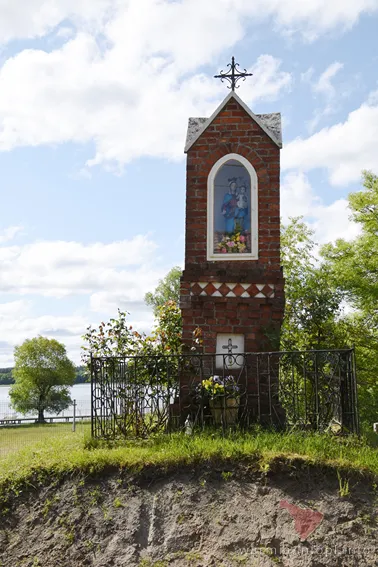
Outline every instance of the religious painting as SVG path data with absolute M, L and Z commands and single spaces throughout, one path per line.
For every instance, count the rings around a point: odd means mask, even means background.
M 221 166 L 216 175 L 214 180 L 213 217 L 213 224 L 214 236 L 213 240 L 214 248 L 213 253 L 218 255 L 235 254 L 251 254 L 251 178 L 246 168 L 238 160 L 232 159 Z

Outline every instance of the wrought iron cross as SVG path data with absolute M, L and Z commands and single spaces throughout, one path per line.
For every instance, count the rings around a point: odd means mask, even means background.
M 225 72 L 221 70 L 219 75 L 215 75 L 214 78 L 220 78 L 223 83 L 225 78 L 229 82 L 231 86 L 228 86 L 228 88 L 234 90 L 240 86 L 236 83 L 241 79 L 245 80 L 247 76 L 252 76 L 252 73 L 248 73 L 245 68 L 243 72 L 238 70 L 239 64 L 235 63 L 235 59 L 233 56 L 231 64 L 228 64 L 227 67 L 229 67 L 229 71 Z
M 230 337 L 228 340 L 228 344 L 223 346 L 222 349 L 226 350 L 227 348 L 228 352 L 228 363 L 231 364 L 233 363 L 232 354 L 233 356 L 233 350 L 240 348 L 237 345 L 233 345 L 232 343 L 232 339 Z

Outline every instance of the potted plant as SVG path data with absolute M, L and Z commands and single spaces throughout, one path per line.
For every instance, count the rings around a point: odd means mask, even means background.
M 234 425 L 237 421 L 240 402 L 240 391 L 236 379 L 230 375 L 225 377 L 217 376 L 211 376 L 210 378 L 202 380 L 199 386 L 202 396 L 208 399 L 209 405 L 215 424 L 220 425 Z

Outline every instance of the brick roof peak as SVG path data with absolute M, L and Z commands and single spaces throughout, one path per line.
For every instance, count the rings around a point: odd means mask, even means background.
M 232 98 L 235 99 L 246 112 L 265 132 L 278 147 L 282 149 L 282 141 L 281 118 L 280 113 L 260 114 L 254 114 L 249 108 L 233 90 L 232 90 L 218 107 L 210 118 L 200 117 L 195 118 L 193 117 L 189 118 L 189 121 L 185 149 L 185 153 L 189 151 L 192 146 L 223 109 Z

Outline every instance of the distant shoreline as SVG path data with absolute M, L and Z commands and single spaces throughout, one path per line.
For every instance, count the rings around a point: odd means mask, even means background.
M 12 378 L 12 374 L 13 368 L 7 368 L 0 368 L 0 386 L 11 386 L 15 383 Z M 76 366 L 75 369 L 76 375 L 74 385 L 79 384 L 85 383 L 89 383 L 88 380 L 87 369 L 83 366 Z

